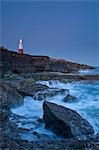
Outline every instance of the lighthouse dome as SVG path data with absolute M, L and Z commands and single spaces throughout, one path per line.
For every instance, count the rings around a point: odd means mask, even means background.
M 22 39 L 20 39 L 19 42 L 22 43 Z

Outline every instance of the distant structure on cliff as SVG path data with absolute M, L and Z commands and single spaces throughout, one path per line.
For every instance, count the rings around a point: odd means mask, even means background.
M 18 50 L 19 54 L 22 55 L 23 55 L 23 40 L 21 39 L 19 39 Z

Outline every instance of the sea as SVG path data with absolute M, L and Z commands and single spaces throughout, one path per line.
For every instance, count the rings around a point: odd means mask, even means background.
M 99 66 L 95 66 L 95 69 L 92 69 L 88 70 L 90 69 L 83 70 L 79 70 L 78 74 L 81 75 L 99 75 Z
M 43 85 L 47 85 L 50 88 L 65 89 L 69 89 L 70 95 L 72 95 L 76 97 L 77 99 L 77 101 L 68 102 L 64 102 L 63 100 L 65 96 L 66 95 L 59 94 L 55 96 L 54 95 L 51 99 L 47 98 L 41 101 L 35 100 L 31 97 L 26 96 L 24 99 L 24 103 L 20 107 L 14 108 L 11 109 L 12 113 L 19 116 L 19 117 L 16 121 L 14 117 L 10 118 L 12 122 L 16 122 L 18 128 L 24 129 L 22 130 L 26 132 L 20 132 L 20 135 L 22 139 L 25 139 L 31 141 L 35 141 L 39 140 L 37 136 L 37 133 L 36 135 L 34 134 L 35 132 L 45 136 L 47 140 L 48 139 L 63 139 L 63 137 L 55 135 L 51 130 L 49 130 L 45 129 L 45 125 L 43 121 L 42 122 L 43 113 L 43 109 L 42 107 L 44 100 L 52 102 L 57 104 L 71 109 L 76 111 L 77 112 L 90 123 L 93 127 L 95 134 L 99 133 L 99 80 L 97 81 L 83 81 L 67 83 L 61 83 L 61 82 L 57 80 L 53 80 L 49 81 L 38 81 L 37 84 L 39 83 Z M 93 70 L 80 70 L 78 73 L 78 74 L 83 75 L 99 75 L 99 67 L 95 67 L 97 68 Z

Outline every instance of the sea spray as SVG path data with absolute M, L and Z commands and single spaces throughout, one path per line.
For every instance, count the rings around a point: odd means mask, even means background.
M 69 89 L 70 94 L 76 97 L 78 101 L 70 103 L 64 102 L 61 96 L 55 97 L 52 101 L 57 104 L 62 105 L 62 106 L 70 108 L 78 112 L 80 115 L 91 123 L 95 131 L 95 133 L 99 132 L 99 114 L 98 116 L 99 112 L 99 81 L 86 81 L 74 82 L 65 84 L 58 81 L 51 81 L 51 82 L 52 84 L 49 83 L 50 81 L 39 81 L 38 83 L 49 86 L 49 88 L 60 88 L 58 89 L 64 88 Z
M 99 81 L 87 82 L 75 82 L 64 84 L 66 83 L 62 83 L 56 80 L 57 81 L 39 81 L 38 83 L 49 86 L 49 88 L 65 89 L 69 89 L 70 94 L 76 97 L 77 99 L 77 101 L 70 103 L 64 102 L 63 100 L 65 96 L 66 95 L 60 94 L 53 96 L 51 99 L 47 98 L 46 99 L 46 100 L 72 109 L 76 111 L 84 118 L 90 122 L 93 127 L 95 131 L 95 133 L 99 133 L 99 91 Z M 32 99 L 34 98 L 29 97 L 25 97 L 24 102 L 25 103 L 21 106 L 16 108 L 11 109 L 13 113 L 18 115 L 21 116 L 18 123 L 17 124 L 19 128 L 28 129 L 30 130 L 28 131 L 20 134 L 23 139 L 26 139 L 34 141 L 34 140 L 38 140 L 37 136 L 33 134 L 36 130 L 37 133 L 45 135 L 49 137 L 49 139 L 60 139 L 60 137 L 58 137 L 53 133 L 49 130 L 46 130 L 44 124 L 44 122 L 39 122 L 40 118 L 42 121 L 43 112 L 42 105 L 44 101 L 45 100 L 39 101 Z
M 26 140 L 33 141 L 38 141 L 43 139 L 44 140 L 48 140 L 63 139 L 62 137 L 58 136 L 57 136 L 52 132 L 49 130 L 45 129 L 45 125 L 42 119 L 43 115 L 43 111 L 42 106 L 44 101 L 37 101 L 30 97 L 25 97 L 24 100 L 24 104 L 21 106 L 16 108 L 12 108 L 11 110 L 13 113 L 14 114 L 19 116 L 19 117 L 16 121 L 14 118 L 16 117 L 12 116 L 10 119 L 13 123 L 13 121 L 16 122 L 17 127 L 18 127 L 20 130 L 21 128 L 20 133 L 21 138 Z M 38 137 L 39 135 L 39 139 Z

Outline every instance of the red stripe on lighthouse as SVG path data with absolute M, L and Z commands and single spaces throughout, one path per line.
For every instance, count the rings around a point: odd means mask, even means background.
M 23 49 L 19 49 L 19 54 L 23 55 Z

